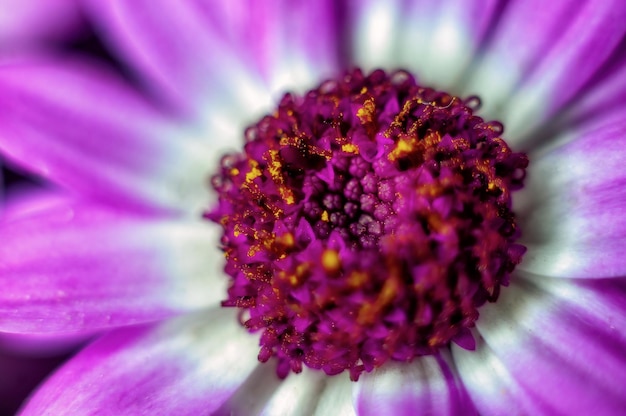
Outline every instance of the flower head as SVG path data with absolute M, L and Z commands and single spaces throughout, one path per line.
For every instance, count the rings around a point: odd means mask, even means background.
M 111 57 L 29 55 L 0 65 L 0 149 L 3 155 L 58 187 L 10 202 L 0 226 L 4 244 L 0 253 L 0 330 L 13 333 L 98 334 L 98 339 L 79 353 L 39 388 L 22 410 L 24 414 L 58 413 L 357 414 L 536 414 L 617 413 L 625 407 L 626 298 L 623 279 L 624 191 L 626 7 L 623 2 L 445 1 L 191 2 L 85 0 L 80 4 Z
M 328 81 L 301 97 L 285 96 L 274 115 L 268 116 L 246 131 L 245 153 L 225 156 L 213 183 L 220 196 L 218 207 L 208 216 L 225 228 L 222 240 L 227 261 L 226 272 L 233 278 L 224 306 L 237 306 L 250 311 L 245 328 L 262 331 L 260 361 L 278 356 L 280 377 L 285 377 L 289 369 L 300 373 L 303 363 L 332 375 L 348 369 L 354 379 L 391 359 L 404 361 L 435 352 L 475 325 L 481 303 L 497 300 L 500 284 L 508 282 L 508 277 L 525 249 L 512 243 L 519 235 L 511 208 L 511 191 L 520 187 L 528 161 L 524 154 L 513 153 L 499 136 L 501 126 L 484 122 L 461 99 L 418 86 L 410 75 L 400 72 L 388 75 L 379 70 L 367 76 L 354 70 L 337 81 Z

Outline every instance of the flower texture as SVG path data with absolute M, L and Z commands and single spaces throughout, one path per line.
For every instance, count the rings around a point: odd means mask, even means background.
M 626 406 L 626 261 L 622 255 L 626 232 L 626 171 L 626 3 L 619 1 L 522 0 L 412 1 L 164 1 L 85 0 L 79 5 L 109 54 L 25 54 L 4 60 L 0 68 L 0 144 L 2 155 L 49 182 L 48 190 L 25 193 L 7 203 L 0 226 L 0 332 L 64 337 L 97 334 L 96 338 L 37 389 L 22 409 L 22 414 L 406 415 L 619 414 Z

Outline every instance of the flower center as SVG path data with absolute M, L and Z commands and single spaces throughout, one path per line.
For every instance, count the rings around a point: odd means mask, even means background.
M 494 302 L 526 248 L 513 242 L 520 235 L 511 208 L 511 191 L 521 188 L 528 162 L 526 155 L 512 152 L 500 136 L 503 126 L 496 122 L 488 123 L 473 114 L 478 98 L 465 100 L 418 85 L 412 75 L 403 71 L 387 74 L 380 70 L 367 75 L 356 69 L 335 80 L 326 81 L 301 97 L 285 94 L 276 111 L 248 129 L 243 153 L 225 156 L 212 183 L 219 196 L 219 205 L 205 216 L 223 226 L 222 246 L 227 260 L 225 270 L 232 280 L 223 306 L 242 308 L 241 323 L 251 331 L 262 331 L 259 361 L 278 358 L 278 376 L 285 377 L 290 371 L 301 372 L 303 364 L 333 375 L 348 369 L 353 380 L 390 360 L 408 361 L 418 356 L 431 354 L 452 341 L 466 340 L 479 315 L 477 308 L 487 301 Z

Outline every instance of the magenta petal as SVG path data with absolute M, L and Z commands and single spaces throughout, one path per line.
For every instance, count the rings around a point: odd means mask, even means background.
M 484 110 L 491 116 L 504 122 L 510 137 L 518 138 L 550 119 L 559 110 L 585 85 L 611 55 L 626 32 L 626 3 L 620 0 L 613 0 L 600 2 L 588 1 L 557 0 L 546 2 L 540 0 L 510 1 L 493 33 L 491 44 L 487 45 L 483 58 L 477 66 L 468 86 L 469 92 L 480 94 L 484 104 Z
M 415 360 L 411 363 L 388 363 L 374 372 L 363 374 L 361 380 L 356 384 L 355 399 L 358 416 L 410 416 L 418 414 L 457 415 L 476 415 L 476 410 L 467 396 L 450 363 L 449 354 L 445 352 L 439 356 L 425 356 Z
M 621 414 L 626 407 L 626 283 L 623 279 L 593 280 L 571 280 L 536 277 L 525 279 L 518 276 L 502 294 L 497 303 L 484 306 L 477 327 L 482 337 L 475 353 L 453 346 L 453 354 L 462 379 L 481 414 L 573 414 L 614 415 Z
M 118 53 L 159 93 L 187 111 L 198 111 L 201 103 L 210 102 L 217 106 L 238 104 L 238 110 L 256 105 L 258 100 L 266 101 L 268 92 L 283 88 L 286 81 L 292 87 L 308 87 L 331 69 L 335 69 L 338 52 L 335 32 L 334 3 L 330 0 L 311 2 L 295 2 L 286 0 L 217 2 L 188 1 L 172 4 L 167 1 L 105 1 L 93 0 L 87 2 L 89 13 L 100 27 L 101 31 Z
M 626 248 L 626 172 L 623 167 L 626 156 L 626 112 L 619 121 L 586 131 L 578 131 L 564 137 L 566 144 L 534 158 L 526 187 L 520 195 L 519 213 L 523 213 L 521 224 L 523 243 L 529 248 L 519 268 L 537 274 L 562 277 L 585 278 L 618 277 L 626 275 L 626 258 L 623 253 Z
M 79 353 L 39 388 L 22 411 L 22 415 L 63 414 L 102 414 L 121 415 L 140 414 L 189 415 L 212 414 L 233 394 L 259 364 L 256 357 L 256 339 L 251 336 L 236 323 L 236 317 L 232 310 L 214 309 L 198 315 L 175 319 L 160 324 L 131 327 L 113 331 Z
M 10 210 L 10 216 L 1 222 L 2 247 L 0 251 L 0 331 L 26 333 L 80 332 L 157 320 L 187 311 L 217 305 L 224 289 L 221 277 L 221 254 L 215 247 L 214 232 L 200 221 L 176 221 L 128 216 L 121 212 L 103 208 L 92 203 L 40 197 L 25 204 L 20 211 Z
M 167 123 L 166 116 L 152 107 L 115 75 L 88 63 L 66 60 L 33 58 L 5 64 L 0 69 L 0 149 L 9 157 L 23 166 L 79 193 L 116 206 L 162 211 L 194 211 L 208 200 L 205 180 L 210 168 L 211 152 L 193 147 L 197 142 L 182 136 L 174 126 Z
M 589 84 L 581 91 L 567 111 L 559 117 L 557 126 L 563 129 L 573 126 L 601 126 L 624 118 L 626 111 L 626 36 L 621 46 L 604 68 L 596 74 Z

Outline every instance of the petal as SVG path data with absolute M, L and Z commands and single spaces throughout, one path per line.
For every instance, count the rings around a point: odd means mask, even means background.
M 118 206 L 165 211 L 197 211 L 209 201 L 206 181 L 214 155 L 194 141 L 181 137 L 182 131 L 172 124 L 166 123 L 166 117 L 144 101 L 116 76 L 91 64 L 66 60 L 62 62 L 52 59 L 22 59 L 0 66 L 0 149 L 4 154 L 25 167 L 81 194 Z
M 495 304 L 484 305 L 477 326 L 481 336 L 476 353 L 453 346 L 453 355 L 463 381 L 481 414 L 580 414 L 611 415 L 620 414 L 626 406 L 626 358 L 623 353 L 626 347 L 626 282 L 622 279 L 596 280 L 568 280 L 529 276 L 525 279 L 517 276 Z
M 281 94 L 290 89 L 309 88 L 331 75 L 335 75 L 339 67 L 340 51 L 339 25 L 337 14 L 337 3 L 331 0 L 323 0 L 314 2 L 282 0 L 273 0 L 262 2 L 249 0 L 218 4 L 198 3 L 209 26 L 217 29 L 209 35 L 217 37 L 234 49 L 234 54 L 264 80 L 273 94 Z
M 0 49 L 15 49 L 37 40 L 63 37 L 75 34 L 80 29 L 81 23 L 80 11 L 76 0 L 50 0 L 43 2 L 36 0 L 3 0 L 0 9 Z
M 0 330 L 8 332 L 33 333 L 89 331 L 156 320 L 176 314 L 217 304 L 225 292 L 225 283 L 221 277 L 221 254 L 215 247 L 218 240 L 214 229 L 199 221 L 178 221 L 128 216 L 122 212 L 103 208 L 92 203 L 45 198 L 41 197 L 31 201 L 21 214 L 15 213 L 0 223 L 0 234 L 4 237 L 0 255 L 0 280 L 3 289 L 0 293 Z
M 459 381 L 453 372 L 448 354 L 444 352 L 441 356 L 426 356 L 415 360 L 411 363 L 388 363 L 373 373 L 365 374 L 355 387 L 355 400 L 358 415 L 387 415 L 400 416 L 436 414 L 441 415 L 476 415 L 476 412 Z
M 380 67 L 388 69 L 405 68 L 414 72 L 423 84 L 443 88 L 450 89 L 466 69 L 488 28 L 493 15 L 498 11 L 498 0 L 457 0 L 442 2 L 433 0 L 380 2 L 370 1 L 350 1 L 348 10 L 349 22 L 354 28 L 350 40 L 354 54 L 353 58 L 357 65 L 369 70 Z
M 284 380 L 271 398 L 265 405 L 260 413 L 261 416 L 290 415 L 304 415 L 311 412 L 311 410 L 316 404 L 320 394 L 324 387 L 324 380 L 328 377 L 323 373 L 316 370 L 310 370 L 306 369 L 300 374 L 291 374 Z
M 270 416 L 281 415 L 301 415 L 310 414 L 311 409 L 317 401 L 319 394 L 323 387 L 325 375 L 319 371 L 305 369 L 301 374 L 290 374 L 286 379 L 281 380 L 276 376 L 275 362 L 260 365 L 256 370 L 217 410 L 212 413 L 213 416 L 248 415 Z
M 117 52 L 155 88 L 179 106 L 188 110 L 189 101 L 199 110 L 208 105 L 212 111 L 228 107 L 233 109 L 232 114 L 241 118 L 243 109 L 253 117 L 260 107 L 267 111 L 271 92 L 288 87 L 300 86 L 310 87 L 321 80 L 321 76 L 337 68 L 338 51 L 335 32 L 334 5 L 332 0 L 305 2 L 283 0 L 218 2 L 191 1 L 174 4 L 165 0 L 107 1 L 90 0 L 86 2 L 88 11 Z
M 593 126 L 601 126 L 624 118 L 626 111 L 626 36 L 621 46 L 608 64 L 600 71 L 594 77 L 581 91 L 579 95 L 558 118 L 553 127 L 557 131 L 573 127 L 582 128 L 589 128 Z M 543 137 L 539 136 L 539 141 Z
M 479 94 L 483 100 L 485 114 L 504 122 L 507 129 L 509 140 L 518 140 L 547 120 L 577 93 L 611 55 L 626 31 L 626 3 L 620 0 L 598 2 L 594 1 L 558 0 L 547 3 L 541 0 L 510 2 L 493 34 L 482 59 L 476 67 L 467 84 L 467 92 Z
M 536 156 L 533 161 L 527 186 L 521 193 L 516 211 L 522 213 L 521 226 L 524 233 L 522 242 L 529 248 L 519 269 L 542 275 L 565 277 L 606 277 L 626 275 L 626 259 L 623 255 L 626 231 L 626 173 L 623 168 L 626 155 L 626 120 L 623 116 L 620 121 L 588 131 L 573 132 L 560 139 L 565 145 Z
M 352 392 L 353 388 L 356 384 L 350 381 L 347 374 L 341 374 L 326 379 L 326 385 L 320 396 L 313 416 L 326 416 L 331 414 L 337 416 L 357 416 L 352 401 Z
M 85 349 L 67 363 L 38 390 L 22 410 L 22 415 L 61 414 L 211 414 L 233 393 L 258 365 L 256 354 L 258 349 L 256 339 L 237 324 L 236 310 L 216 309 L 204 313 L 171 320 L 161 324 L 132 327 L 115 330 Z

